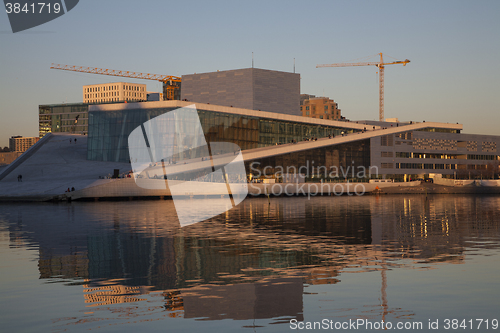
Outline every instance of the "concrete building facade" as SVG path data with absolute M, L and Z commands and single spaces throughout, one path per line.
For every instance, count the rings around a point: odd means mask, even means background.
M 341 112 L 342 111 L 338 108 L 338 104 L 333 100 L 327 97 L 316 97 L 313 95 L 301 95 L 301 102 L 300 109 L 302 116 L 307 117 L 323 119 L 338 120 L 342 119 Z M 307 96 L 303 99 L 302 96 Z
M 10 138 L 9 139 L 9 148 L 11 152 L 24 152 L 33 145 L 41 138 L 37 137 L 30 137 L 14 136 Z
M 83 85 L 83 102 L 87 104 L 93 104 L 114 102 L 135 101 L 143 101 L 147 100 L 146 84 L 139 84 L 123 82 L 114 82 L 116 83 L 111 83 L 91 85 Z
M 371 146 L 372 164 L 378 166 L 381 173 L 400 180 L 409 180 L 400 175 L 413 175 L 413 179 L 426 177 L 434 174 L 447 175 L 457 179 L 492 178 L 497 178 L 499 173 L 500 149 L 500 136 L 468 134 L 460 133 L 461 125 L 456 124 L 447 129 L 431 128 L 405 131 L 376 137 L 371 139 Z
M 300 101 L 300 74 L 252 68 L 222 71 L 207 73 L 186 75 L 182 75 L 182 82 L 181 99 L 193 102 L 212 104 L 233 107 L 294 115 L 300 115 L 299 107 Z

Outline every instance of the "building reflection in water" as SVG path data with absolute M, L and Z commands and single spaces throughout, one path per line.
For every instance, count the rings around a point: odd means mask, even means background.
M 453 196 L 370 196 L 362 197 L 273 198 L 270 205 L 266 199 L 248 199 L 235 208 L 208 221 L 180 229 L 171 201 L 75 203 L 68 205 L 11 205 L 4 207 L 2 218 L 8 222 L 11 242 L 23 246 L 39 246 L 39 278 L 57 280 L 83 280 L 84 305 L 95 308 L 116 304 L 142 302 L 149 293 L 160 293 L 170 317 L 199 318 L 213 320 L 230 318 L 238 320 L 272 318 L 303 320 L 303 285 L 339 283 L 338 275 L 345 271 L 354 272 L 381 271 L 381 309 L 376 315 L 390 313 L 385 289 L 388 283 L 385 271 L 394 266 L 407 265 L 399 259 L 407 259 L 421 266 L 432 262 L 463 263 L 465 247 L 493 247 L 498 245 L 470 243 L 474 237 L 491 233 L 498 237 L 499 225 L 497 219 L 500 200 L 493 197 Z

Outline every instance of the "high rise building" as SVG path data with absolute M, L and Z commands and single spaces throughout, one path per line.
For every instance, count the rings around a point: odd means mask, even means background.
M 9 139 L 9 147 L 11 152 L 24 152 L 33 145 L 39 140 L 39 137 L 30 137 L 14 136 Z
M 314 118 L 336 120 L 342 119 L 341 115 L 341 111 L 338 107 L 338 104 L 333 100 L 326 97 L 317 97 L 313 95 L 301 94 L 301 104 L 300 108 L 302 116 Z
M 113 102 L 136 101 L 146 101 L 147 97 L 146 84 L 139 84 L 123 82 L 114 82 L 116 83 L 111 83 L 91 85 L 83 85 L 83 102 L 87 104 L 96 104 Z

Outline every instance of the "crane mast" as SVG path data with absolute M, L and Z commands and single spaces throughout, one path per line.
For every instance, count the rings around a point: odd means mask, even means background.
M 379 121 L 383 121 L 384 119 L 384 82 L 385 68 L 383 64 L 383 60 L 382 53 L 380 53 L 380 63 L 378 67 L 379 69 Z
M 383 54 L 379 52 L 380 58 L 380 62 L 367 62 L 347 63 L 343 63 L 327 64 L 317 65 L 316 68 L 331 67 L 340 67 L 363 66 L 374 66 L 378 67 L 379 73 L 379 120 L 382 121 L 384 120 L 384 70 L 386 65 L 399 64 L 403 64 L 401 65 L 405 66 L 411 61 L 407 59 L 403 61 L 396 61 L 384 63 L 383 58 Z

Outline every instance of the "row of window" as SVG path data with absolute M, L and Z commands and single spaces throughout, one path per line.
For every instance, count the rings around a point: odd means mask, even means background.
M 119 92 L 115 91 L 111 92 L 105 92 L 107 93 L 101 92 L 103 93 L 85 94 L 84 96 L 86 99 L 91 98 L 103 97 L 118 96 L 119 94 Z
M 336 108 L 332 104 L 330 108 L 329 105 L 325 105 L 324 108 L 326 114 L 328 110 L 331 109 L 332 113 Z M 310 110 L 310 106 L 305 106 L 305 111 Z M 316 111 L 316 109 L 315 105 L 312 105 L 312 111 Z M 300 108 L 301 112 L 303 110 L 303 106 L 301 106 Z
M 61 126 L 71 126 L 75 125 L 75 121 L 73 120 L 69 120 L 67 121 L 61 121 Z M 77 124 L 80 125 L 86 125 L 88 120 L 84 119 L 79 119 Z
M 144 93 L 128 92 L 127 91 L 126 96 L 133 97 L 138 97 L 143 98 L 146 96 L 144 96 L 145 94 Z
M 339 115 L 338 111 L 336 117 L 335 114 L 331 113 L 333 114 L 331 116 L 327 114 L 325 115 L 319 115 L 319 119 L 339 119 L 340 117 L 340 113 Z M 306 116 L 310 116 L 309 111 L 306 111 Z M 312 118 L 318 118 L 318 116 L 312 116 Z
M 91 98 L 106 97 L 119 96 L 119 92 L 106 92 L 108 93 L 90 94 L 86 94 L 85 93 L 84 98 L 88 99 Z M 124 95 L 126 96 L 133 97 L 145 98 L 144 93 L 128 92 Z
M 89 93 L 92 92 L 110 91 L 119 90 L 119 85 L 112 85 L 112 86 L 92 87 L 88 88 L 87 87 L 85 92 Z M 145 91 L 145 87 L 143 86 L 127 85 L 123 85 L 123 90 L 138 91 Z
M 395 163 L 396 169 L 417 169 L 440 170 L 456 170 L 454 169 L 462 170 L 488 170 L 491 166 L 483 164 L 478 165 L 472 164 L 432 164 L 410 163 Z M 391 168 L 387 165 L 392 165 L 392 163 L 385 163 L 385 168 Z M 381 167 L 384 168 L 384 162 Z
M 117 102 L 121 99 L 117 98 L 108 98 L 106 99 L 96 99 L 85 101 L 88 103 L 95 103 L 112 102 Z
M 127 85 L 128 86 L 124 85 L 124 90 L 141 91 L 145 91 L 145 88 L 143 87 Z
M 453 129 L 437 128 L 423 128 L 425 129 L 420 129 L 417 131 L 431 132 L 448 133 L 460 133 L 460 130 Z
M 480 155 L 468 154 L 467 157 L 467 159 L 480 160 L 498 160 L 498 155 Z
M 433 169 L 444 169 L 453 170 L 457 167 L 456 166 L 455 164 L 436 164 L 410 163 L 395 163 L 396 169 L 428 169 L 432 170 Z
M 391 135 L 385 135 L 380 137 L 381 139 L 381 146 L 393 146 L 393 136 Z
M 103 91 L 118 90 L 119 85 L 113 85 L 113 86 L 95 87 L 86 88 L 86 92 L 99 92 Z
M 488 155 L 466 154 L 468 155 L 462 154 L 436 154 L 422 153 L 400 152 L 395 152 L 395 158 L 402 158 L 435 159 L 457 159 L 480 160 L 499 160 L 499 155 Z M 393 157 L 392 152 L 381 152 L 381 157 Z
M 112 98 L 96 99 L 88 100 L 84 102 L 92 104 L 99 103 L 114 102 L 125 101 L 129 101 L 134 102 L 141 101 L 135 98 L 123 98 L 121 99 L 117 97 L 116 98 Z
M 405 140 L 412 140 L 412 132 L 405 132 L 401 133 L 395 134 L 395 137 L 398 138 Z

